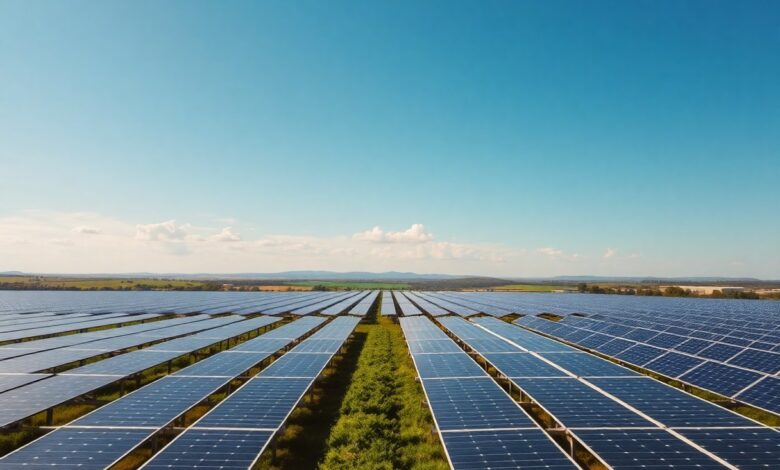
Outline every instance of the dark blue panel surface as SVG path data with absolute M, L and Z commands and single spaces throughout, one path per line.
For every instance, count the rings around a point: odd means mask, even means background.
M 672 427 L 734 426 L 753 426 L 755 423 L 732 412 L 650 378 L 642 377 L 631 379 L 610 379 L 596 378 L 588 380 L 607 392 L 667 426 Z
M 740 400 L 773 412 L 780 414 L 780 378 L 767 377 L 762 380 L 737 396 L 736 398 Z
M 731 396 L 747 387 L 761 377 L 759 373 L 715 363 L 709 362 L 700 366 L 681 376 L 680 379 L 695 385 L 726 396 Z
M 706 470 L 713 469 L 723 470 L 723 466 L 716 461 L 666 431 L 660 430 L 600 430 L 578 431 L 577 436 L 601 458 L 615 470 L 630 469 L 697 469 Z
M 462 429 L 528 428 L 536 426 L 511 398 L 489 377 L 469 379 L 442 379 L 422 380 L 435 419 L 442 431 Z
M 780 468 L 780 433 L 771 429 L 765 428 L 763 429 L 726 429 L 694 430 L 681 430 L 680 433 L 694 442 L 741 470 L 763 470 Z
M 573 470 L 577 468 L 549 438 L 540 430 L 524 430 L 520 431 L 495 431 L 443 433 L 443 440 L 454 469 L 458 470 L 475 469 L 528 469 Z
M 45 467 L 55 466 L 90 469 L 102 469 L 108 467 L 153 433 L 153 430 L 91 429 L 73 429 L 61 428 L 0 459 L 0 468 Z
M 265 447 L 273 434 L 266 431 L 232 431 L 200 430 L 190 429 L 182 434 L 166 448 L 152 459 L 144 468 L 157 470 L 168 469 L 237 469 L 245 470 L 251 466 L 255 459 Z

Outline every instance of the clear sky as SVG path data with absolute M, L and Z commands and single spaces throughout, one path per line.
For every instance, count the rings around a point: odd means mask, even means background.
M 260 272 L 292 269 L 387 270 L 531 276 L 566 274 L 639 275 L 714 275 L 780 277 L 780 1 L 352 1 L 0 1 L 0 8 L 0 269 L 54 272 Z

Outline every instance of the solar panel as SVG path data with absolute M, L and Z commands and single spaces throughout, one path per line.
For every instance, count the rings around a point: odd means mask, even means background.
M 183 369 L 177 371 L 174 375 L 209 377 L 209 376 L 222 377 L 234 377 L 246 371 L 271 356 L 271 353 L 254 353 L 248 352 L 239 354 L 226 352 L 222 352 L 211 356 Z
M 340 339 L 319 339 L 311 338 L 297 346 L 295 350 L 296 353 L 303 353 L 307 352 L 312 353 L 326 353 L 335 354 L 340 348 L 343 345 L 344 341 Z
M 194 429 L 218 428 L 275 429 L 283 424 L 286 417 L 307 390 L 313 379 L 277 379 L 258 377 L 251 380 L 221 403 L 195 424 Z
M 665 351 L 659 348 L 638 344 L 616 355 L 615 357 L 626 362 L 641 366 L 663 355 Z
M 637 343 L 619 338 L 617 338 L 598 346 L 594 348 L 597 351 L 607 355 L 614 356 L 622 351 L 630 348 Z
M 705 360 L 673 352 L 669 352 L 655 360 L 645 364 L 646 368 L 670 377 L 677 377 L 680 375 L 704 362 Z
M 588 381 L 654 419 L 669 427 L 740 426 L 751 426 L 755 423 L 730 411 L 647 377 L 629 379 L 601 378 L 588 379 Z
M 331 356 L 327 354 L 301 354 L 287 353 L 263 371 L 263 376 L 278 377 L 316 377 L 329 361 Z
M 263 450 L 273 435 L 270 431 L 198 430 L 192 429 L 183 433 L 159 453 L 154 456 L 143 468 L 152 470 L 175 469 L 208 469 L 245 470 L 251 467 L 256 458 Z
M 50 374 L 15 374 L 13 375 L 0 375 L 0 393 L 40 380 L 44 378 L 50 377 Z
M 490 353 L 484 354 L 485 358 L 505 375 L 512 378 L 535 377 L 568 377 L 565 373 L 529 353 Z
M 725 344 L 716 343 L 697 353 L 696 355 L 702 357 L 716 360 L 724 362 L 728 360 L 743 350 L 743 348 L 736 346 Z
M 716 363 L 708 362 L 692 370 L 681 376 L 680 379 L 698 386 L 726 396 L 732 396 L 747 387 L 761 378 L 761 374 Z
M 554 416 L 560 423 L 569 428 L 610 428 L 651 427 L 655 425 L 644 418 L 582 382 L 574 378 L 556 379 L 541 379 L 535 378 L 518 381 L 519 386 L 537 402 Z
M 577 435 L 600 457 L 616 470 L 640 468 L 665 469 L 720 469 L 724 467 L 719 463 L 665 430 L 578 430 Z
M 69 376 L 59 375 L 44 379 L 10 391 L 0 394 L 0 426 L 4 426 L 25 418 L 101 387 L 115 381 L 116 377 L 94 376 Z
M 488 469 L 520 468 L 527 469 L 569 470 L 577 468 L 546 435 L 543 431 L 532 429 L 527 430 L 465 432 L 449 432 L 441 434 L 446 447 L 448 455 L 454 469 L 459 470 L 473 469 L 477 470 Z
M 103 468 L 107 468 L 152 434 L 155 430 L 123 429 L 80 429 L 60 428 L 47 435 L 45 439 L 39 439 L 7 455 L 0 460 L 0 468 L 25 468 L 38 466 L 42 467 Z
M 420 378 L 469 377 L 479 377 L 485 375 L 485 371 L 472 359 L 466 353 L 443 354 L 431 354 L 415 355 L 414 358 Z
M 760 429 L 712 429 L 680 430 L 682 434 L 707 450 L 740 469 L 748 470 L 777 468 L 780 463 L 780 432 L 766 428 Z
M 218 378 L 198 378 L 176 377 L 171 376 L 163 378 L 143 387 L 88 414 L 71 424 L 81 426 L 143 427 L 161 427 L 209 396 L 226 383 L 228 379 Z
M 742 352 L 730 360 L 728 364 L 739 366 L 773 375 L 780 372 L 780 354 L 769 352 L 750 349 L 747 349 Z
M 506 393 L 489 377 L 462 379 L 423 379 L 423 383 L 429 403 L 438 426 L 442 431 L 505 428 L 534 428 L 534 424 L 530 419 Z
M 780 414 L 780 378 L 766 377 L 737 396 L 740 401 L 746 402 L 767 410 Z
M 580 377 L 601 377 L 624 376 L 639 376 L 635 372 L 602 359 L 587 353 L 541 353 L 542 356 L 572 373 Z
M 441 339 L 439 340 L 431 340 L 409 341 L 408 342 L 409 349 L 412 354 L 429 353 L 455 353 L 462 352 L 461 348 L 450 339 Z

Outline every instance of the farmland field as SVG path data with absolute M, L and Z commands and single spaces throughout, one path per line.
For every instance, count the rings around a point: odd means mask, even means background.
M 230 462 L 231 468 L 387 468 L 420 469 L 544 466 L 550 468 L 623 468 L 627 458 L 648 467 L 669 468 L 691 463 L 703 468 L 743 468 L 748 461 L 767 469 L 780 465 L 780 392 L 780 302 L 505 292 L 412 291 L 370 290 L 278 292 L 130 292 L 0 291 L 0 452 L 0 469 L 32 464 L 78 464 L 80 468 L 175 468 L 183 463 L 199 469 Z M 655 449 L 672 449 L 672 454 L 657 453 Z

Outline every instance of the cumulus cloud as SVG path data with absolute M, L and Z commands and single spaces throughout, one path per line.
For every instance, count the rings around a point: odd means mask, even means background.
M 371 229 L 353 235 L 354 240 L 371 242 L 376 243 L 405 243 L 409 244 L 424 243 L 432 241 L 434 237 L 431 233 L 426 230 L 423 224 L 414 224 L 405 231 L 385 231 L 378 226 L 376 226 Z
M 232 230 L 232 227 L 224 227 L 222 231 L 214 236 L 214 240 L 221 242 L 237 242 L 242 240 L 241 235 Z
M 91 235 L 96 234 L 101 234 L 101 229 L 85 226 L 78 226 L 74 228 L 73 227 L 73 232 L 83 234 Z
M 537 252 L 550 258 L 556 260 L 564 260 L 573 261 L 579 259 L 581 256 L 577 253 L 567 253 L 563 250 L 551 247 L 544 247 L 536 250 Z
M 182 241 L 187 237 L 188 233 L 185 226 L 177 226 L 175 220 L 170 220 L 161 223 L 143 224 L 136 225 L 136 233 L 135 238 L 139 240 L 151 241 L 174 242 L 178 242 Z
M 616 249 L 611 248 L 607 248 L 603 256 L 604 259 L 609 259 L 615 257 L 618 253 Z

